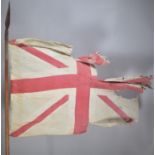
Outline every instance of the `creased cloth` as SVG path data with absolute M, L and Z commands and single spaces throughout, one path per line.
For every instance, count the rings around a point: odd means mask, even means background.
M 72 46 L 62 43 L 29 38 L 25 38 L 21 39 L 14 39 L 9 42 L 9 60 L 11 84 L 10 93 L 11 101 L 10 106 L 10 135 L 14 137 L 19 137 L 41 135 L 67 135 L 78 134 L 86 132 L 89 124 L 105 127 L 111 127 L 120 124 L 130 124 L 138 120 L 138 114 L 139 108 L 138 97 L 129 99 L 121 96 L 115 92 L 127 90 L 142 93 L 144 89 L 150 85 L 151 77 L 142 76 L 132 77 L 124 77 L 101 80 L 98 80 L 95 65 L 104 65 L 110 63 L 104 56 L 98 53 L 93 53 L 87 56 L 82 56 L 77 59 L 73 58 L 71 54 L 72 50 Z

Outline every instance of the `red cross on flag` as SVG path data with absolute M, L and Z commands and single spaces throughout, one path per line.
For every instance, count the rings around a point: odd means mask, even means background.
M 118 78 L 102 80 L 98 80 L 95 65 L 103 65 L 110 62 L 105 57 L 97 53 L 75 59 L 71 55 L 71 46 L 57 42 L 47 42 L 35 39 L 28 38 L 24 39 L 20 39 L 9 41 L 9 59 L 10 65 L 11 87 L 10 89 L 11 93 L 11 106 L 10 110 L 11 114 L 10 121 L 10 135 L 14 137 L 18 137 L 40 135 L 61 135 L 78 134 L 86 132 L 88 127 L 89 123 L 105 127 L 126 123 L 130 123 L 138 119 L 138 98 L 127 99 L 117 95 L 115 91 L 131 90 L 130 91 L 142 92 L 145 87 L 149 86 L 151 77 L 147 77 L 141 76 L 133 78 Z

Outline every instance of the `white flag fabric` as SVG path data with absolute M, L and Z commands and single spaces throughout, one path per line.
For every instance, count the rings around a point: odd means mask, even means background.
M 139 108 L 138 97 L 136 98 L 128 99 L 118 95 L 116 91 L 130 90 L 131 91 L 142 92 L 145 87 L 149 86 L 151 77 L 140 76 L 132 78 L 117 78 L 102 80 L 98 80 L 95 65 L 103 65 L 110 62 L 103 56 L 97 53 L 75 59 L 71 56 L 72 48 L 71 46 L 59 42 L 45 41 L 29 38 L 25 38 L 23 39 L 17 39 L 9 42 L 9 60 L 11 84 L 10 89 L 10 95 L 11 99 L 10 108 L 10 135 L 14 137 L 19 137 L 41 135 L 67 135 L 78 134 L 86 132 L 88 127 L 89 123 L 105 127 L 110 127 L 114 125 L 131 123 L 138 120 L 138 112 Z

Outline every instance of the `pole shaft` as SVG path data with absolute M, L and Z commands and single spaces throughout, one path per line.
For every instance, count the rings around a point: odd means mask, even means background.
M 8 61 L 8 31 L 10 23 L 10 1 L 9 3 L 6 17 L 5 24 L 5 155 L 10 155 L 10 143 L 9 128 L 9 74 L 8 69 L 9 71 L 8 66 L 9 62 Z

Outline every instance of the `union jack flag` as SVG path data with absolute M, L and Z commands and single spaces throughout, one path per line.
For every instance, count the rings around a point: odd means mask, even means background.
M 86 132 L 89 123 L 105 127 L 125 123 L 130 123 L 138 119 L 138 98 L 128 99 L 122 97 L 116 94 L 115 91 L 128 90 L 142 92 L 144 87 L 149 86 L 151 77 L 147 77 L 141 76 L 133 78 L 118 78 L 102 80 L 98 80 L 95 65 L 103 65 L 110 62 L 105 57 L 97 53 L 75 59 L 71 55 L 72 48 L 68 45 L 57 42 L 47 42 L 35 39 L 28 38 L 24 39 L 20 39 L 9 41 L 9 57 L 10 65 L 11 87 L 10 89 L 11 93 L 11 114 L 10 135 L 16 137 L 40 135 L 61 135 L 78 134 Z

